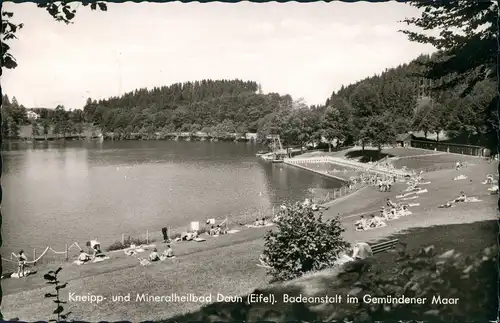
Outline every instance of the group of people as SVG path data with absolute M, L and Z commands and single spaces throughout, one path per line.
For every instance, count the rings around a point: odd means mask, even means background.
M 78 262 L 82 263 L 86 263 L 90 261 L 103 259 L 107 257 L 103 252 L 102 252 L 100 243 L 96 240 L 91 240 L 90 242 L 90 246 L 91 254 L 88 253 L 83 250 L 80 250 L 80 253 L 77 259 Z
M 215 227 L 214 228 L 213 224 L 208 232 L 208 234 L 211 236 L 218 236 L 226 233 L 227 231 L 228 230 L 224 230 L 220 225 L 218 225 Z
M 367 220 L 362 214 L 359 220 L 355 222 L 355 229 L 358 231 L 363 231 L 386 226 L 386 221 L 390 221 L 405 216 L 413 214 L 409 210 L 409 204 L 399 204 L 395 203 L 389 198 L 386 199 L 386 205 L 381 207 L 380 214 L 377 216 L 372 214 Z
M 391 192 L 391 188 L 392 186 L 391 182 L 387 181 L 379 181 L 378 184 L 377 183 L 380 192 Z
M 382 227 L 386 226 L 386 223 L 378 216 L 373 215 L 375 214 L 371 214 L 369 219 L 367 219 L 362 215 L 361 215 L 359 220 L 355 222 L 355 227 L 356 231 L 364 231 L 368 230 Z
M 174 258 L 175 256 L 173 250 L 170 245 L 167 245 L 167 247 L 160 256 L 156 247 L 153 250 L 148 257 L 149 261 L 153 262 L 160 261 L 165 259 Z
M 259 226 L 263 226 L 267 225 L 267 221 L 263 216 L 263 218 L 259 220 L 258 217 L 255 221 L 253 225 L 258 227 Z

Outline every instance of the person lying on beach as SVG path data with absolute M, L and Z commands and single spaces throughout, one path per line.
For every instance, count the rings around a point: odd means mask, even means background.
M 156 248 L 155 247 L 151 253 L 150 253 L 149 257 L 149 261 L 155 262 L 153 261 L 159 261 L 160 259 L 160 257 L 159 256 Z
M 83 263 L 85 263 L 91 260 L 91 256 L 83 250 L 80 250 L 80 253 L 77 260 Z
M 174 257 L 174 253 L 170 245 L 167 245 L 167 249 L 165 249 L 162 255 L 167 258 L 171 258 Z
M 208 233 L 210 236 L 218 235 L 216 233 L 216 230 L 213 225 L 212 225 Z
M 220 235 L 224 234 L 224 233 L 221 227 L 219 226 L 221 225 L 217 225 L 216 229 L 215 230 L 215 235 Z
M 19 254 L 18 255 L 18 273 L 17 271 L 18 277 L 22 277 L 25 276 L 25 269 L 27 260 L 28 260 L 26 255 L 23 250 L 20 250 Z

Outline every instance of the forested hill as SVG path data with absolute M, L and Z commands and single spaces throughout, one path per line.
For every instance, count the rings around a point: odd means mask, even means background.
M 191 132 L 202 131 L 210 133 L 217 132 L 256 132 L 267 116 L 282 109 L 290 109 L 292 104 L 292 99 L 289 95 L 281 96 L 277 94 L 262 94 L 259 84 L 253 81 L 231 80 L 204 80 L 193 82 L 179 83 L 151 89 L 139 89 L 121 96 L 97 101 L 89 98 L 83 109 L 85 121 L 99 125 L 104 132 L 112 132 L 116 134 L 147 133 L 181 131 Z
M 387 143 L 398 134 L 410 131 L 421 131 L 427 134 L 445 132 L 451 140 L 458 143 L 490 146 L 494 131 L 491 105 L 496 95 L 494 82 L 486 79 L 477 83 L 470 93 L 463 93 L 468 84 L 459 85 L 448 89 L 440 89 L 443 79 L 432 81 L 419 77 L 424 68 L 422 63 L 438 59 L 436 55 L 422 55 L 408 64 L 401 65 L 347 86 L 343 86 L 339 91 L 335 92 L 326 100 L 325 131 L 328 137 L 346 139 L 351 139 L 379 144 Z

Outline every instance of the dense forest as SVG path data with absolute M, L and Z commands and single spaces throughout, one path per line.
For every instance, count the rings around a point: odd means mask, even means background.
M 445 132 L 451 140 L 459 143 L 489 146 L 493 132 L 493 121 L 489 105 L 495 95 L 495 85 L 489 80 L 481 81 L 466 95 L 461 95 L 460 87 L 450 90 L 439 90 L 418 76 L 423 71 L 422 63 L 436 58 L 428 56 L 421 56 L 410 63 L 401 65 L 334 91 L 322 106 L 307 106 L 301 99 L 293 100 L 291 96 L 274 93 L 263 94 L 259 84 L 253 81 L 231 80 L 206 80 L 174 84 L 150 89 L 138 89 L 120 96 L 101 100 L 88 99 L 82 110 L 66 111 L 62 105 L 51 109 L 29 109 L 40 114 L 39 120 L 29 121 L 26 116 L 26 108 L 4 95 L 2 110 L 2 134 L 4 138 L 18 138 L 20 125 L 33 123 L 33 135 L 80 133 L 88 127 L 98 128 L 104 133 L 113 133 L 115 139 L 130 139 L 134 133 L 146 138 L 164 138 L 163 134 L 174 132 L 203 132 L 211 134 L 256 132 L 262 140 L 269 133 L 278 133 L 288 145 L 303 145 L 325 139 L 331 142 L 368 144 L 379 146 L 392 142 L 397 134 L 420 130 L 425 134 Z

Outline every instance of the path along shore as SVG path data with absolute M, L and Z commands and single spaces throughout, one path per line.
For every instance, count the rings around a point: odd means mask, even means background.
M 63 265 L 61 280 L 69 283 L 65 293 L 102 295 L 108 299 L 101 303 L 69 302 L 66 307 L 73 313 L 72 318 L 76 320 L 95 321 L 103 320 L 112 321 L 125 319 L 135 321 L 163 319 L 194 310 L 205 304 L 199 303 L 145 303 L 135 302 L 135 295 L 145 293 L 155 296 L 192 293 L 198 296 L 221 293 L 227 296 L 242 295 L 266 286 L 269 279 L 264 269 L 256 266 L 264 243 L 262 238 L 267 229 L 263 228 L 253 229 L 244 228 L 239 233 L 207 239 L 204 243 L 184 242 L 172 244 L 178 257 L 173 260 L 142 267 L 135 258 L 126 256 L 123 252 L 112 254 L 112 259 L 101 263 L 78 266 L 67 263 Z M 473 222 L 497 218 L 496 206 L 497 196 L 487 195 L 487 186 L 480 183 L 488 173 L 495 173 L 495 165 L 477 160 L 477 163 L 459 171 L 449 169 L 425 174 L 424 180 L 432 182 L 425 187 L 430 191 L 415 200 L 420 206 L 412 208 L 413 215 L 389 222 L 387 227 L 365 232 L 355 232 L 353 226 L 358 214 L 377 211 L 387 197 L 394 199 L 407 185 L 395 184 L 392 193 L 381 193 L 374 187 L 368 187 L 349 196 L 330 203 L 330 209 L 324 212 L 324 218 L 330 218 L 340 214 L 346 229 L 345 238 L 352 243 L 360 241 L 374 242 L 388 236 L 411 228 L 445 224 Z M 44 294 L 51 291 L 42 278 L 45 271 L 56 268 L 58 265 L 39 267 L 39 273 L 25 279 L 10 279 L 2 281 L 3 292 L 2 311 L 5 319 L 17 317 L 25 321 L 49 320 L 53 309 L 53 303 L 43 298 Z M 477 203 L 466 203 L 450 209 L 440 209 L 436 206 L 456 197 L 462 189 L 470 196 L 477 196 L 484 201 Z M 111 302 L 111 295 L 125 295 L 129 293 L 132 297 L 132 302 Z M 467 180 L 453 181 L 454 177 L 460 174 L 468 176 Z M 164 245 L 157 244 L 161 252 Z M 66 300 L 68 295 L 63 293 Z

